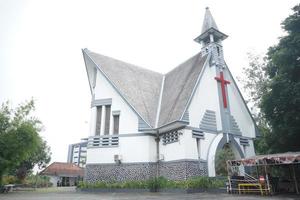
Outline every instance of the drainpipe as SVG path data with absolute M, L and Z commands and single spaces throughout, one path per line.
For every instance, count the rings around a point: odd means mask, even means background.
M 159 150 L 159 144 L 160 140 L 159 136 L 159 132 L 157 129 L 157 134 L 155 139 L 156 145 L 156 161 L 157 159 L 156 166 L 156 178 L 160 177 L 159 176 L 159 153 L 160 155 Z

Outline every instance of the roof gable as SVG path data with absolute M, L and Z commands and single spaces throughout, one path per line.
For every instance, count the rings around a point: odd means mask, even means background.
M 160 91 L 161 89 L 161 84 L 163 76 L 162 74 L 145 69 L 105 56 L 86 50 L 85 51 L 88 55 L 99 68 L 99 69 L 109 80 L 116 88 L 118 91 L 125 99 L 135 110 L 145 122 L 149 125 L 154 128 L 155 124 Z

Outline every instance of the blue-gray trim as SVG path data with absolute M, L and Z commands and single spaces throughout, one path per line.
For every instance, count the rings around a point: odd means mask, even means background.
M 192 130 L 192 137 L 194 138 L 205 139 L 205 134 L 201 131 L 196 130 Z
M 230 116 L 230 133 L 238 135 L 242 135 L 242 134 L 238 125 L 235 119 L 231 114 Z
M 101 136 L 103 137 L 96 136 L 90 137 L 88 140 L 88 144 L 87 148 L 94 148 L 111 147 L 117 147 L 119 144 L 119 139 L 118 135 L 108 135 L 105 137 Z
M 137 111 L 128 101 L 125 97 L 119 90 L 112 82 L 108 77 L 101 69 L 96 63 L 88 54 L 86 51 L 88 50 L 86 48 L 82 50 L 83 54 L 87 55 L 88 57 L 94 64 L 97 68 L 102 74 L 105 78 L 115 90 L 127 104 L 138 116 L 140 118 L 150 127 L 151 127 L 142 117 Z
M 206 110 L 199 125 L 199 128 L 204 131 L 206 131 L 217 132 L 217 130 L 216 115 L 215 111 L 210 110 Z
M 221 119 L 222 128 L 223 132 L 228 133 L 230 133 L 230 103 L 228 97 L 227 87 L 225 87 L 225 91 L 227 100 L 227 108 L 224 108 L 223 102 L 223 98 L 222 93 L 221 84 L 220 84 L 217 82 L 218 95 L 219 99 L 219 105 L 220 109 Z M 218 77 L 221 71 L 219 67 L 217 65 L 216 67 L 216 76 Z M 225 72 L 223 69 L 223 73 Z M 225 74 L 224 75 L 225 77 Z
M 112 115 L 120 115 L 121 111 L 119 110 L 114 110 L 116 111 L 112 111 Z
M 246 138 L 239 138 L 240 140 L 240 144 L 243 146 L 249 146 L 249 140 Z
M 152 128 L 140 117 L 138 117 L 138 131 L 148 130 Z
M 112 103 L 112 98 L 108 98 L 104 99 L 98 99 L 92 100 L 91 105 L 91 107 L 100 106 L 107 105 L 111 105 Z
M 189 121 L 189 112 L 187 109 L 182 117 L 182 121 L 190 122 Z

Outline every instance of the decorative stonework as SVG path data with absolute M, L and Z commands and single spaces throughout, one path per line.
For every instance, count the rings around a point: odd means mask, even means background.
M 164 145 L 176 142 L 178 142 L 179 138 L 179 134 L 182 134 L 177 130 L 175 131 L 174 131 L 163 134 L 162 138 L 163 144 Z
M 85 180 L 92 183 L 99 181 L 105 181 L 110 182 L 115 181 L 120 182 L 130 180 L 145 180 L 156 177 L 157 163 L 134 163 L 130 164 L 128 163 L 122 164 L 87 164 L 85 172 Z M 163 176 L 168 179 L 173 180 L 185 180 L 192 177 L 199 176 L 207 176 L 207 163 L 200 161 L 200 164 L 198 160 L 178 160 L 180 161 L 163 162 L 159 162 L 158 166 L 159 168 L 159 176 Z
M 128 180 L 132 181 L 141 180 L 146 180 L 150 178 L 155 176 L 156 168 L 156 163 L 134 163 L 132 164 L 88 164 L 86 165 L 85 176 L 85 180 L 89 182 L 93 182 L 102 181 L 112 182 L 115 181 L 120 182 Z
M 200 164 L 198 160 L 184 160 L 180 161 L 162 162 L 159 164 L 160 168 L 160 176 L 162 176 L 170 180 L 184 180 L 188 179 L 192 177 L 201 176 L 207 176 L 207 166 L 206 162 L 200 162 Z
M 199 126 L 201 130 L 211 132 L 217 132 L 216 114 L 216 112 L 211 110 L 210 110 L 206 110 L 201 121 Z

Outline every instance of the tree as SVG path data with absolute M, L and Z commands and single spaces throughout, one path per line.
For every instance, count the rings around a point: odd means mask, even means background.
M 19 105 L 16 109 L 10 109 L 10 106 L 8 102 L 2 104 L 0 111 L 0 177 L 0 183 L 1 185 L 2 175 L 19 167 L 21 163 L 28 161 L 34 158 L 39 150 L 43 147 L 44 142 L 37 132 L 41 131 L 42 126 L 41 122 L 36 118 L 30 115 L 34 108 L 34 101 L 32 100 Z M 46 148 L 46 142 L 44 146 Z
M 16 167 L 16 170 L 14 170 L 17 177 L 20 182 L 23 182 L 28 174 L 31 172 L 35 165 L 37 165 L 39 169 L 45 168 L 48 163 L 50 162 L 51 158 L 50 147 L 48 146 L 47 145 L 46 141 L 44 141 L 40 138 L 39 137 L 38 147 L 37 145 L 36 151 L 32 152 L 32 154 L 30 158 L 20 163 L 21 164 Z
M 300 4 L 293 8 L 294 13 L 284 20 L 282 24 L 283 28 L 288 34 L 280 39 L 278 45 L 269 48 L 267 55 L 266 75 L 270 81 L 268 82 L 266 90 L 261 99 L 260 107 L 265 116 L 265 117 L 271 128 L 272 136 L 267 138 L 267 142 L 271 152 L 300 151 L 300 68 Z
M 227 174 L 227 165 L 226 161 L 229 160 L 234 160 L 235 158 L 234 154 L 229 144 L 225 144 L 223 148 L 217 151 L 216 156 L 215 167 L 216 165 L 216 173 L 217 175 L 226 176 Z
M 267 56 L 263 59 L 258 56 L 249 55 L 250 61 L 249 68 L 244 69 L 244 73 L 247 78 L 243 81 L 245 90 L 250 97 L 250 102 L 254 116 L 257 122 L 261 136 L 255 143 L 258 153 L 273 153 L 289 151 L 300 151 L 300 145 L 299 141 L 300 137 L 300 49 L 300 4 L 293 8 L 294 13 L 283 21 L 282 27 L 288 34 L 280 39 L 278 45 L 269 48 Z

